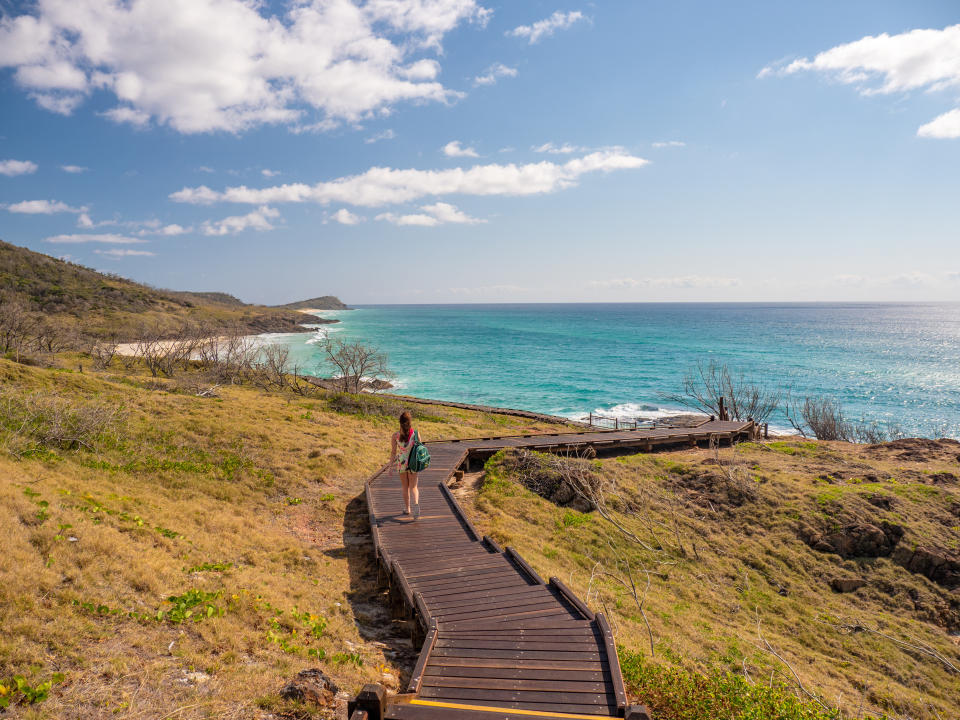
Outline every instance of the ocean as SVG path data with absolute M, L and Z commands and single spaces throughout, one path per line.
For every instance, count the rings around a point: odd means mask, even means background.
M 353 310 L 321 313 L 342 322 L 325 328 L 346 338 L 372 344 L 387 353 L 399 392 L 419 397 L 516 408 L 578 418 L 591 412 L 624 418 L 654 419 L 686 410 L 666 397 L 681 390 L 683 377 L 701 361 L 717 360 L 756 382 L 790 391 L 794 397 L 825 395 L 839 400 L 848 419 L 894 423 L 909 435 L 960 437 L 960 303 L 865 304 L 861 303 L 825 304 L 538 304 L 361 306 Z M 301 334 L 272 336 L 272 341 L 290 346 L 292 358 L 308 372 L 330 375 L 313 336 Z M 769 420 L 774 429 L 790 427 L 780 410 Z

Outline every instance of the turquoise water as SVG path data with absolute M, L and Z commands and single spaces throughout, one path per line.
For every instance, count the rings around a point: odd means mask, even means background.
M 792 389 L 794 396 L 828 395 L 840 400 L 849 418 L 896 422 L 910 434 L 960 437 L 960 303 L 931 304 L 606 304 L 375 306 L 322 314 L 342 320 L 330 331 L 377 346 L 387 353 L 401 392 L 419 397 L 512 407 L 580 418 L 590 411 L 626 417 L 654 418 L 683 408 L 664 400 L 663 394 L 679 391 L 683 375 L 701 359 L 717 359 L 761 382 Z M 291 347 L 293 356 L 308 370 L 330 374 L 309 335 L 274 336 Z M 785 417 L 778 415 L 771 424 L 787 427 Z

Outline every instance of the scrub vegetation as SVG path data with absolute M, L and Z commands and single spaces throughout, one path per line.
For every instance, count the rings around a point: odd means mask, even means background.
M 514 545 L 543 577 L 557 576 L 609 617 L 619 642 L 624 675 L 633 701 L 647 703 L 658 720 L 706 718 L 951 718 L 960 716 L 960 485 L 960 442 L 906 439 L 871 446 L 791 439 L 596 459 L 545 456 L 525 451 L 505 451 L 490 459 L 481 477 L 459 489 L 477 527 L 504 545 Z M 578 512 L 569 500 L 571 488 L 589 512 Z
M 197 396 L 194 369 L 178 370 L 173 378 L 153 377 L 140 360 L 125 368 L 118 356 L 100 370 L 83 354 L 59 354 L 51 367 L 34 367 L 0 358 L 0 635 L 0 705 L 10 717 L 40 718 L 143 717 L 334 717 L 336 700 L 324 707 L 281 698 L 280 691 L 301 669 L 320 668 L 342 691 L 340 700 L 366 682 L 383 682 L 395 691 L 415 654 L 404 628 L 395 626 L 378 595 L 361 496 L 364 479 L 386 461 L 399 403 L 370 395 L 351 396 L 315 389 L 305 397 L 284 386 L 222 385 L 214 395 Z M 520 418 L 431 406 L 416 419 L 424 438 L 462 437 L 547 429 L 547 425 Z

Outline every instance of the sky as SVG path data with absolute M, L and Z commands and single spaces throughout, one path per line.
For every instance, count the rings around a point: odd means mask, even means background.
M 487 2 L 480 0 L 42 0 L 35 2 L 0 1 L 0 239 L 163 288 L 229 292 L 248 302 L 277 304 L 331 293 L 350 303 L 960 300 L 960 6 L 954 1 L 701 2 L 652 0 Z

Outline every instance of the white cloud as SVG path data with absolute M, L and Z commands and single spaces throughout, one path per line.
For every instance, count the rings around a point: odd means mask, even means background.
M 389 222 L 401 226 L 410 225 L 431 227 L 449 223 L 456 224 L 473 224 L 482 223 L 486 221 L 468 215 L 449 203 L 438 202 L 434 204 L 421 206 L 422 213 L 399 215 L 392 213 L 384 213 L 377 215 L 375 219 Z
M 59 213 L 86 213 L 86 208 L 78 208 L 70 206 L 62 202 L 53 200 L 30 200 L 4 206 L 9 212 L 25 214 L 43 214 L 47 215 Z
M 536 43 L 542 38 L 551 36 L 559 30 L 568 28 L 586 17 L 579 11 L 563 12 L 558 10 L 547 18 L 536 22 L 531 25 L 521 25 L 505 33 L 508 36 L 528 39 L 530 44 Z
M 372 144 L 382 140 L 390 140 L 395 138 L 396 136 L 395 132 L 391 129 L 387 129 L 365 139 L 365 144 Z
M 345 208 L 341 208 L 330 216 L 332 219 L 341 224 L 348 225 L 355 225 L 359 223 L 364 219 L 357 215 L 356 215 Z
M 917 271 L 912 271 L 881 278 L 880 283 L 889 285 L 913 287 L 924 286 L 936 284 L 938 279 L 934 276 L 928 273 Z
M 117 248 L 105 250 L 98 249 L 94 250 L 95 253 L 100 255 L 114 257 L 126 257 L 133 256 L 152 257 L 156 254 L 150 251 L 129 249 L 125 248 Z
M 77 220 L 77 227 L 84 229 L 90 229 L 103 226 L 116 225 L 120 224 L 118 220 L 114 219 L 104 220 L 98 222 L 94 222 L 86 211 L 79 213 Z M 137 227 L 139 223 L 123 223 L 128 227 Z M 82 210 L 86 210 L 84 207 Z
M 141 128 L 145 127 L 149 124 L 151 117 L 151 113 L 127 106 L 120 106 L 106 111 L 102 115 L 118 124 L 129 124 L 135 127 Z
M 281 171 L 266 169 L 262 169 L 261 173 L 264 177 L 271 178 L 280 175 Z
M 265 206 L 261 207 L 245 215 L 239 216 L 230 216 L 218 221 L 207 221 L 203 223 L 202 230 L 205 235 L 212 236 L 220 236 L 238 233 L 250 229 L 261 231 L 273 230 L 274 226 L 270 223 L 270 219 L 275 219 L 281 215 L 276 209 Z
M 80 174 L 86 172 L 89 168 L 83 166 L 73 165 L 62 165 L 61 168 L 64 171 L 71 174 Z
M 565 143 L 558 146 L 551 142 L 548 142 L 538 146 L 532 146 L 531 150 L 538 153 L 559 154 L 570 154 L 584 151 L 584 148 Z
M 685 147 L 686 143 L 681 141 L 672 140 L 668 141 L 653 142 L 651 147 L 657 148 L 680 147 Z
M 934 274 L 916 270 L 890 275 L 883 275 L 867 276 L 856 274 L 838 274 L 829 278 L 829 284 L 846 287 L 884 288 L 889 287 L 934 287 L 953 282 L 960 278 L 960 273 L 954 272 L 947 272 Z
M 200 172 L 211 174 L 215 172 L 216 171 L 212 168 L 208 166 L 200 166 L 196 169 L 199 173 Z
M 185 188 L 170 195 L 169 197 L 176 202 L 183 202 L 200 205 L 211 204 L 221 199 L 219 193 L 204 185 L 194 188 Z
M 368 0 L 363 9 L 372 20 L 388 22 L 396 31 L 422 35 L 422 46 L 439 48 L 443 35 L 454 28 L 463 20 L 475 23 L 482 28 L 486 26 L 492 14 L 491 10 L 479 6 L 472 0 L 391 0 Z
M 51 112 L 65 116 L 69 116 L 83 101 L 83 95 L 78 94 L 42 93 L 31 92 L 28 96 L 32 99 L 41 107 Z
M 28 161 L 22 161 L 9 159 L 0 161 L 0 174 L 11 177 L 26 174 L 34 173 L 39 168 L 34 162 Z
M 485 86 L 495 84 L 500 77 L 516 77 L 518 74 L 518 70 L 507 66 L 501 63 L 494 63 L 485 70 L 484 73 L 474 78 L 474 86 Z
M 960 138 L 960 108 L 957 108 L 940 115 L 930 122 L 923 125 L 918 129 L 917 134 L 919 137 L 939 139 L 947 139 Z
M 420 226 L 431 227 L 441 224 L 437 218 L 431 215 L 423 214 L 413 214 L 399 215 L 392 213 L 381 213 L 374 218 L 377 220 L 386 221 L 399 226 Z
M 404 102 L 446 102 L 461 95 L 438 83 L 440 67 L 436 60 L 420 56 L 427 50 L 439 52 L 444 35 L 465 21 L 484 26 L 491 13 L 473 0 L 321 0 L 288 3 L 281 14 L 274 14 L 266 3 L 255 0 L 139 0 L 132 2 L 93 0 L 43 0 L 32 13 L 0 19 L 0 67 L 15 67 L 14 79 L 42 108 L 68 115 L 96 91 L 108 91 L 116 100 L 116 106 L 104 113 L 110 120 L 141 126 L 154 121 L 184 133 L 219 131 L 237 132 L 264 124 L 285 124 L 300 130 L 324 130 L 342 121 L 354 122 Z
M 592 281 L 589 285 L 594 288 L 609 289 L 617 289 L 643 287 L 652 288 L 718 288 L 739 286 L 741 282 L 739 278 L 707 277 L 696 275 L 665 277 L 649 277 L 636 279 L 627 277 L 596 281 Z
M 923 89 L 933 92 L 960 86 L 960 24 L 941 29 L 918 29 L 894 35 L 884 33 L 876 36 L 866 36 L 856 41 L 839 45 L 816 55 L 813 59 L 801 58 L 784 65 L 776 64 L 765 67 L 757 74 L 760 78 L 775 75 L 788 75 L 804 71 L 821 72 L 842 83 L 857 86 L 863 95 L 888 94 Z M 931 138 L 960 138 L 960 108 L 946 113 L 919 128 L 918 135 Z
M 471 224 L 482 223 L 487 221 L 468 216 L 468 215 L 449 203 L 438 202 L 431 205 L 424 205 L 421 209 L 436 218 L 442 223 Z
M 479 157 L 477 151 L 471 147 L 462 147 L 459 141 L 451 141 L 442 148 L 444 154 L 449 157 Z
M 184 227 L 176 223 L 166 225 L 157 230 L 156 234 L 164 236 L 177 236 L 188 233 L 192 231 L 192 227 Z
M 63 234 L 46 238 L 45 242 L 67 244 L 95 243 L 112 244 L 141 244 L 147 242 L 141 239 L 115 234 Z
M 581 176 L 591 173 L 640 168 L 649 163 L 645 159 L 631 155 L 620 149 L 610 149 L 592 153 L 560 164 L 546 161 L 524 165 L 508 164 L 477 165 L 467 169 L 423 170 L 374 167 L 361 174 L 310 185 L 299 183 L 263 188 L 231 187 L 219 193 L 204 185 L 194 188 L 186 187 L 168 196 L 174 201 L 202 205 L 218 202 L 229 202 L 259 205 L 279 203 L 312 202 L 322 204 L 340 203 L 357 206 L 372 207 L 409 202 L 425 197 L 456 194 L 483 196 L 523 196 L 550 193 L 575 186 Z

